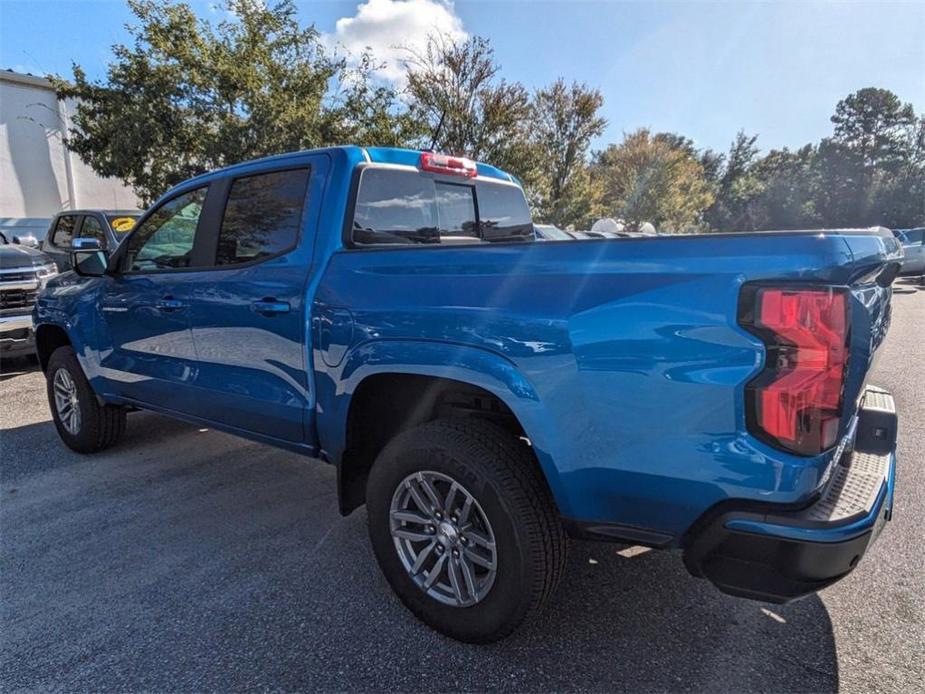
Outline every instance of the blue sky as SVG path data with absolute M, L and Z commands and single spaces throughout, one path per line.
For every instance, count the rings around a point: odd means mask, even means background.
M 297 2 L 302 21 L 315 24 L 332 46 L 357 49 L 370 44 L 387 59 L 399 44 L 412 43 L 433 27 L 460 35 L 480 34 L 491 39 L 505 77 L 536 88 L 560 76 L 597 86 L 604 94 L 608 131 L 595 145 L 621 140 L 622 133 L 641 127 L 679 132 L 693 138 L 699 145 L 725 150 L 738 129 L 758 134 L 761 148 L 796 147 L 832 133 L 829 118 L 838 99 L 864 86 L 887 87 L 925 113 L 925 2 L 778 2 L 774 3 L 642 2 L 499 2 L 420 0 L 370 0 L 364 3 L 327 1 Z M 67 75 L 72 61 L 80 63 L 91 76 L 102 76 L 111 54 L 109 45 L 127 39 L 123 26 L 132 17 L 121 0 L 55 2 L 0 0 L 0 67 L 41 74 L 51 72 Z M 209 2 L 192 2 L 202 16 L 221 17 Z

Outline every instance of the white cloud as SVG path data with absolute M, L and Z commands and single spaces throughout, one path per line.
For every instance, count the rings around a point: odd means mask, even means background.
M 462 21 L 456 14 L 452 2 L 439 0 L 368 0 L 358 5 L 354 16 L 341 18 L 336 23 L 334 33 L 324 36 L 327 45 L 355 59 L 366 51 L 372 52 L 377 62 L 385 63 L 379 73 L 382 77 L 400 86 L 404 83 L 404 71 L 402 62 L 408 58 L 408 49 L 421 50 L 425 45 L 429 35 L 443 34 L 462 41 L 467 37 Z

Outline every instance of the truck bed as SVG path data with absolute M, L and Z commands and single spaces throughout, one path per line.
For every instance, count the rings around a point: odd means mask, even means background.
M 766 351 L 760 341 L 737 324 L 739 297 L 744 284 L 766 281 L 850 286 L 853 330 L 845 403 L 855 401 L 889 320 L 890 281 L 901 252 L 890 232 L 880 229 L 746 233 L 506 245 L 344 250 L 333 254 L 318 287 L 312 315 L 327 327 L 319 332 L 314 364 L 320 409 L 333 415 L 319 419 L 320 445 L 334 461 L 340 457 L 348 395 L 362 379 L 379 369 L 436 374 L 479 384 L 500 396 L 522 421 L 563 514 L 623 526 L 656 544 L 674 543 L 707 507 L 727 499 L 773 498 L 780 503 L 798 503 L 814 494 L 829 474 L 832 452 L 808 458 L 779 451 L 756 439 L 745 429 L 743 386 L 761 369 Z M 841 427 L 846 431 L 855 408 L 847 406 Z

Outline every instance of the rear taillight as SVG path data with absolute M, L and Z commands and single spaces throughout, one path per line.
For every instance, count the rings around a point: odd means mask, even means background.
M 742 296 L 740 323 L 763 340 L 767 350 L 765 369 L 746 387 L 746 407 L 748 424 L 753 433 L 775 445 L 802 455 L 815 455 L 833 446 L 837 440 L 842 407 L 842 397 L 848 358 L 848 305 L 846 292 L 839 289 L 794 289 L 748 286 Z

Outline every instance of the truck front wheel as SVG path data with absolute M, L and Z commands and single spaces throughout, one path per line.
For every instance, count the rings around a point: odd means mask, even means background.
M 441 633 L 466 642 L 485 643 L 505 638 L 525 620 L 540 611 L 554 591 L 565 566 L 566 540 L 551 494 L 528 447 L 506 431 L 487 421 L 455 419 L 435 421 L 397 435 L 379 454 L 368 477 L 367 500 L 370 539 L 380 567 L 403 603 L 420 619 Z
M 72 347 L 63 346 L 56 349 L 50 357 L 46 371 L 47 377 L 47 394 L 54 423 L 62 441 L 73 450 L 80 453 L 91 453 L 103 450 L 117 441 L 124 433 L 126 422 L 126 413 L 123 408 L 100 403 L 85 376 Z

